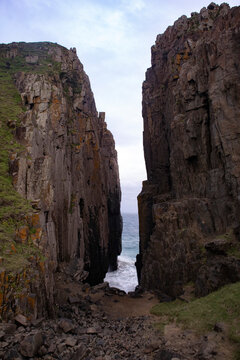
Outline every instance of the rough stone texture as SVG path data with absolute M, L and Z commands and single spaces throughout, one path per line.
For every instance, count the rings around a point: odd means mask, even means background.
M 202 360 L 228 360 L 234 358 L 234 351 L 238 349 L 236 343 L 234 347 L 229 341 L 228 334 L 229 329 L 233 334 L 232 323 L 216 323 L 212 332 L 208 330 L 201 335 L 190 329 L 184 329 L 173 321 L 165 325 L 166 317 L 154 318 L 147 313 L 157 300 L 152 298 L 154 294 L 144 293 L 141 298 L 132 299 L 127 295 L 122 296 L 109 294 L 109 285 L 104 288 L 91 287 L 75 282 L 65 274 L 59 273 L 59 278 L 55 286 L 65 294 L 73 297 L 79 294 L 88 311 L 78 304 L 62 304 L 62 297 L 56 300 L 58 310 L 55 319 L 43 319 L 39 322 L 32 323 L 26 328 L 19 326 L 9 333 L 0 337 L 0 358 L 4 360 L 40 359 L 49 360 L 59 359 L 68 360 L 94 359 L 99 360 L 124 360 L 128 359 L 135 360 L 191 360 L 195 359 Z M 67 322 L 73 325 L 71 332 L 66 334 L 66 330 L 58 325 L 62 322 Z M 0 335 L 2 330 L 7 324 L 0 324 Z M 161 332 L 156 326 L 161 325 Z
M 205 275 L 212 276 L 214 254 L 206 254 L 205 243 L 228 232 L 231 244 L 236 244 L 239 225 L 240 173 L 239 159 L 240 149 L 240 45 L 240 7 L 229 8 L 227 4 L 218 5 L 211 3 L 207 9 L 203 8 L 200 13 L 192 13 L 190 18 L 183 16 L 179 19 L 161 35 L 157 36 L 156 44 L 152 48 L 152 67 L 147 70 L 146 79 L 143 84 L 144 149 L 148 180 L 144 182 L 142 191 L 138 198 L 140 222 L 140 253 L 137 258 L 137 268 L 141 286 L 148 289 L 158 289 L 174 296 L 178 295 L 182 292 L 183 284 L 197 279 L 199 275 L 201 284 L 197 291 L 198 296 L 213 290 L 208 281 L 201 281 Z M 227 260 L 223 257 L 217 257 L 219 272 L 214 270 L 220 280 L 222 276 L 221 269 L 228 263 L 229 268 L 240 268 L 235 256 Z M 229 273 L 220 284 L 233 281 Z M 198 270 L 204 264 L 206 271 Z
M 23 145 L 25 151 L 11 155 L 10 169 L 14 185 L 18 192 L 30 201 L 33 207 L 39 214 L 40 227 L 38 236 L 31 235 L 32 240 L 44 253 L 47 260 L 45 267 L 45 286 L 52 289 L 49 293 L 53 294 L 54 286 L 52 274 L 57 269 L 65 269 L 67 264 L 72 276 L 80 280 L 86 280 L 93 285 L 102 281 L 109 267 L 117 269 L 117 257 L 121 251 L 121 241 L 122 221 L 120 211 L 120 203 L 121 197 L 116 150 L 113 137 L 105 122 L 105 114 L 97 112 L 88 77 L 85 73 L 74 49 L 68 50 L 56 44 L 48 43 L 13 43 L 0 46 L 0 56 L 6 58 L 6 68 L 16 66 L 14 81 L 21 95 L 22 102 L 26 109 L 15 130 L 17 140 Z M 16 241 L 20 238 L 21 242 L 27 241 L 29 229 L 21 228 L 16 237 Z
M 33 335 L 26 336 L 24 340 L 21 343 L 20 347 L 20 351 L 22 355 L 28 357 L 32 357 L 36 354 L 43 343 L 43 338 L 41 332 L 38 332 Z

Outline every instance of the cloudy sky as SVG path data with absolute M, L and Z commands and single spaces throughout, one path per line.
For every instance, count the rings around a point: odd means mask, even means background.
M 118 153 L 122 191 L 122 212 L 137 212 L 137 202 L 136 198 L 141 189 L 142 180 L 146 179 L 142 140 L 141 91 L 146 69 L 150 66 L 150 48 L 154 43 L 157 34 L 164 32 L 168 25 L 172 25 L 175 20 L 184 14 L 188 16 L 194 11 L 198 11 L 209 4 L 210 0 L 113 0 L 0 0 L 0 43 L 9 43 L 15 41 L 47 41 L 56 42 L 68 48 L 76 47 L 78 55 L 90 79 L 98 111 L 105 111 L 107 124 L 114 136 Z M 234 6 L 239 5 L 239 1 L 231 0 L 228 5 Z

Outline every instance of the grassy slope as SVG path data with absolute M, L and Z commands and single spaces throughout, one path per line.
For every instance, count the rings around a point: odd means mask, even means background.
M 60 64 L 53 61 L 47 56 L 46 49 L 50 46 L 55 46 L 55 44 L 45 44 L 41 43 L 32 45 L 21 43 L 21 53 L 13 59 L 8 59 L 2 56 L 5 50 L 0 49 L 0 255 L 4 260 L 3 264 L 5 269 L 14 271 L 28 264 L 27 260 L 29 256 L 38 254 L 38 250 L 31 244 L 24 245 L 18 244 L 14 241 L 16 229 L 26 223 L 26 215 L 33 211 L 27 200 L 23 198 L 17 193 L 12 184 L 12 179 L 9 174 L 9 157 L 11 153 L 19 153 L 24 152 L 24 148 L 17 143 L 14 137 L 14 130 L 7 126 L 9 121 L 15 122 L 17 127 L 20 123 L 20 115 L 24 110 L 21 101 L 20 95 L 14 84 L 13 76 L 16 72 L 21 71 L 33 73 L 51 73 L 55 71 L 59 71 Z M 39 63 L 35 65 L 27 64 L 25 60 L 25 56 L 39 54 Z M 11 251 L 13 244 L 16 251 Z M 50 68 L 48 63 L 52 63 Z
M 13 58 L 6 58 L 6 52 L 10 49 L 8 45 L 0 45 L 0 257 L 4 257 L 4 268 L 8 270 L 17 270 L 19 266 L 23 266 L 27 264 L 27 258 L 36 253 L 36 249 L 30 242 L 26 245 L 21 244 L 16 244 L 13 240 L 15 236 L 16 229 L 26 224 L 26 215 L 33 210 L 28 202 L 19 195 L 15 190 L 12 184 L 12 180 L 9 174 L 9 157 L 11 153 L 17 153 L 24 152 L 24 148 L 17 143 L 14 138 L 14 131 L 7 126 L 8 121 L 14 121 L 18 127 L 21 121 L 19 115 L 25 110 L 22 105 L 20 95 L 14 84 L 13 78 L 16 73 L 20 71 L 26 73 L 44 74 L 50 78 L 54 78 L 56 74 L 59 76 L 61 72 L 61 63 L 54 61 L 49 53 L 49 49 L 60 48 L 58 44 L 46 42 L 32 43 L 26 43 L 22 42 L 17 44 L 18 54 Z M 74 92 L 78 93 L 82 90 L 74 70 L 68 74 L 64 90 L 67 98 L 68 96 L 68 85 L 70 84 Z M 33 56 L 38 55 L 37 63 L 31 64 L 26 62 L 26 56 Z M 13 243 L 17 251 L 9 255 L 9 251 Z M 61 47 L 63 53 L 69 51 L 63 47 Z
M 31 208 L 27 201 L 20 196 L 13 187 L 11 178 L 9 175 L 9 156 L 11 152 L 19 153 L 23 150 L 19 144 L 14 139 L 13 131 L 7 125 L 8 121 L 12 121 L 19 122 L 19 116 L 23 111 L 21 104 L 21 98 L 13 82 L 11 74 L 6 68 L 4 60 L 0 58 L 0 253 L 4 260 L 4 267 L 8 265 L 9 257 L 7 256 L 15 235 L 16 228 L 23 224 L 24 215 L 31 211 Z
M 190 328 L 195 330 L 199 333 L 203 333 L 213 329 L 215 324 L 218 322 L 223 322 L 229 326 L 228 331 L 228 336 L 230 340 L 237 344 L 239 351 L 238 359 L 240 359 L 240 281 L 238 283 L 227 285 L 217 291 L 212 293 L 205 297 L 192 300 L 191 302 L 187 303 L 178 300 L 168 303 L 162 303 L 158 304 L 152 308 L 151 313 L 159 316 L 163 316 L 167 317 L 169 322 L 174 321 L 174 320 L 186 328 Z

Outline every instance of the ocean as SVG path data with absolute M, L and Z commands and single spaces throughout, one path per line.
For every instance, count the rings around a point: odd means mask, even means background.
M 110 286 L 118 288 L 125 291 L 125 292 L 134 291 L 134 290 L 138 283 L 137 279 L 137 275 L 135 266 L 136 256 L 139 251 L 139 235 L 138 218 L 138 214 L 122 214 L 123 220 L 122 246 L 122 252 L 118 259 L 118 269 L 115 271 L 106 273 L 105 281 L 109 282 Z

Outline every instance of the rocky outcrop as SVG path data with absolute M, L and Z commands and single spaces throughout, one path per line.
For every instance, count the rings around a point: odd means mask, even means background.
M 138 198 L 140 225 L 140 253 L 137 259 L 137 266 L 140 283 L 146 289 L 157 289 L 176 297 L 182 293 L 184 284 L 190 281 L 196 282 L 196 295 L 204 295 L 227 282 L 239 280 L 239 242 L 240 154 L 240 121 L 240 84 L 240 7 L 231 8 L 225 3 L 219 6 L 212 2 L 207 8 L 203 8 L 199 13 L 192 13 L 190 18 L 183 16 L 179 19 L 161 35 L 157 36 L 156 42 L 152 49 L 152 66 L 147 71 L 143 87 L 144 149 L 148 180 L 144 182 L 142 191 Z M 220 238 L 225 239 L 224 251 L 215 251 L 221 247 L 208 244 Z
M 77 56 L 75 49 L 68 50 L 56 44 L 48 43 L 13 43 L 0 46 L 1 64 L 13 77 L 16 86 L 21 96 L 21 100 L 25 110 L 16 121 L 10 124 L 18 142 L 22 147 L 22 151 L 12 152 L 10 166 L 14 186 L 18 193 L 30 201 L 34 212 L 38 213 L 40 226 L 40 235 L 34 238 L 33 242 L 43 253 L 50 270 L 46 272 L 45 280 L 53 285 L 53 280 L 48 280 L 56 270 L 64 270 L 80 281 L 84 280 L 94 285 L 102 281 L 109 267 L 113 269 L 117 268 L 117 257 L 121 251 L 121 240 L 122 222 L 120 212 L 120 203 L 121 197 L 116 150 L 112 134 L 107 128 L 104 113 L 97 112 L 89 81 Z M 27 238 L 29 232 L 28 227 L 25 231 Z

